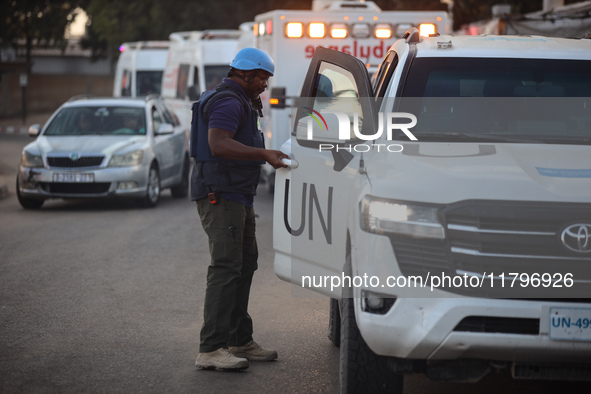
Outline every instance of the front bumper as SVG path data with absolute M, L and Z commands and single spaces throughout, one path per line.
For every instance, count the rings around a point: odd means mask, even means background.
M 380 277 L 380 287 L 362 286 L 354 288 L 356 318 L 359 329 L 367 344 L 376 354 L 406 359 L 433 360 L 475 359 L 529 363 L 591 363 L 591 341 L 551 339 L 551 308 L 569 308 L 588 311 L 584 316 L 591 322 L 591 299 L 579 300 L 566 298 L 542 299 L 520 299 L 482 298 L 458 295 L 437 288 L 408 286 L 404 287 L 382 286 L 387 276 L 403 277 L 399 269 L 388 237 L 378 236 L 360 231 L 356 236 L 352 251 L 353 275 L 370 277 L 375 276 Z M 377 314 L 363 309 L 362 291 L 380 294 L 396 299 L 391 307 L 385 314 Z M 506 326 L 498 331 L 495 325 L 499 322 Z M 525 324 L 528 328 L 523 330 Z
M 499 300 L 464 298 L 398 298 L 389 313 L 382 316 L 361 312 L 361 300 L 357 298 L 357 321 L 361 332 L 369 347 L 377 354 L 407 359 L 436 360 L 478 359 L 513 362 L 589 363 L 591 359 L 591 342 L 582 342 L 559 340 L 554 340 L 549 337 L 550 318 L 550 308 L 558 306 L 556 303 L 544 301 Z M 476 328 L 471 332 L 461 327 L 464 320 L 477 317 L 484 317 L 501 319 L 509 326 L 514 325 L 515 333 L 478 332 L 481 328 Z M 539 321 L 539 328 L 537 332 L 519 333 L 521 321 Z M 579 308 L 583 305 L 576 303 L 559 303 L 561 307 Z
M 142 166 L 95 168 L 91 169 L 78 168 L 74 170 L 67 168 L 28 168 L 21 165 L 18 172 L 18 182 L 19 192 L 23 197 L 39 199 L 62 198 L 86 198 L 109 197 L 141 198 L 146 194 L 148 182 L 148 171 Z M 93 182 L 55 182 L 54 174 L 92 174 Z

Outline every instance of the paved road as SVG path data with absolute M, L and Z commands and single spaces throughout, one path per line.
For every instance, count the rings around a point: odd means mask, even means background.
M 278 393 L 338 393 L 338 350 L 330 345 L 326 337 L 328 301 L 307 292 L 297 291 L 274 275 L 272 264 L 272 198 L 263 192 L 257 199 L 260 266 L 254 280 L 251 311 L 255 324 L 255 339 L 264 345 L 278 349 L 279 360 L 269 363 L 253 363 L 245 373 L 229 373 L 196 370 L 193 363 L 197 353 L 208 256 L 205 239 L 193 205 L 189 201 L 174 199 L 166 191 L 157 209 L 138 209 L 134 203 L 122 201 L 50 201 L 39 212 L 21 209 L 14 195 L 14 175 L 21 148 L 30 140 L 25 136 L 0 135 L 0 162 L 13 193 L 0 202 L 0 393 Z M 475 385 L 428 382 L 422 375 L 411 375 L 405 382 L 406 393 L 531 393 L 578 392 L 580 386 L 509 381 L 506 370 L 497 376 L 492 375 Z

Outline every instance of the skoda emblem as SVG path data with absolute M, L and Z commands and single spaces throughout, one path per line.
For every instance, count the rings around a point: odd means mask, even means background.
M 75 161 L 79 159 L 79 155 L 77 153 L 73 153 L 70 155 L 70 159 L 73 161 Z
M 564 246 L 570 250 L 575 252 L 582 253 L 591 253 L 591 224 L 584 224 L 574 224 L 567 227 L 563 230 L 561 236 L 561 240 Z

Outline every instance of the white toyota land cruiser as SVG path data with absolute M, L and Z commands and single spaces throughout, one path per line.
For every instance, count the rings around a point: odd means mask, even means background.
M 449 36 L 421 37 L 412 29 L 392 46 L 372 81 L 362 62 L 347 54 L 319 47 L 313 58 L 293 117 L 292 138 L 282 148 L 292 157 L 288 168 L 277 171 L 274 226 L 275 270 L 280 278 L 331 297 L 329 338 L 341 351 L 341 391 L 402 392 L 404 373 L 423 372 L 432 380 L 476 381 L 495 368 L 511 368 L 514 378 L 576 380 L 591 378 L 591 40 L 519 36 Z

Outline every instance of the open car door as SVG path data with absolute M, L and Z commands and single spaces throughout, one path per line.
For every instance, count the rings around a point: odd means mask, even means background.
M 375 105 L 369 76 L 365 65 L 355 57 L 341 52 L 319 47 L 311 61 L 301 94 L 292 110 L 292 136 L 282 149 L 291 157 L 290 167 L 277 170 L 275 186 L 274 240 L 275 256 L 275 272 L 282 279 L 332 297 L 340 297 L 340 287 L 332 286 L 328 277 L 342 275 L 347 249 L 348 210 L 350 206 L 350 190 L 355 187 L 356 178 L 364 175 L 359 172 L 362 154 L 354 148 L 365 140 L 358 138 L 359 134 L 374 135 L 376 119 Z

